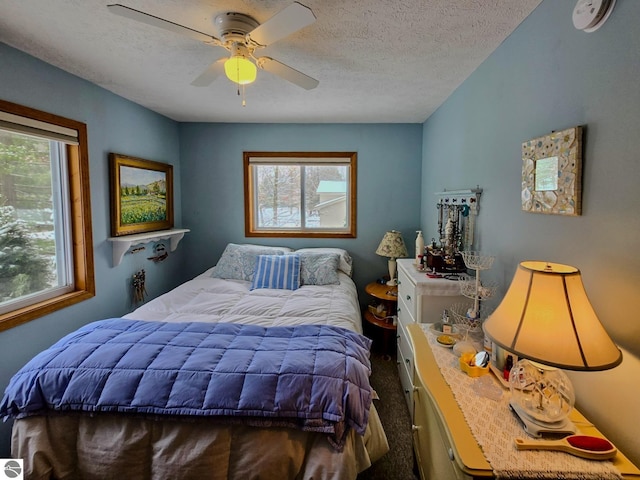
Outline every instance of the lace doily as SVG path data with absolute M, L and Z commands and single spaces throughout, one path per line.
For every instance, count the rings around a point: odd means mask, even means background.
M 453 354 L 452 350 L 438 345 L 434 336 L 428 332 L 429 324 L 420 324 L 422 329 L 427 338 L 437 363 L 446 382 L 450 387 L 471 431 L 498 479 L 567 479 L 588 480 L 621 479 L 621 474 L 610 461 L 599 461 L 583 459 L 563 452 L 545 451 L 517 450 L 514 443 L 514 438 L 526 436 L 522 426 L 509 409 L 509 393 L 506 389 L 498 401 L 476 393 L 477 383 L 483 377 L 471 378 L 460 370 L 458 358 Z M 489 375 L 497 387 L 498 381 L 489 373 Z

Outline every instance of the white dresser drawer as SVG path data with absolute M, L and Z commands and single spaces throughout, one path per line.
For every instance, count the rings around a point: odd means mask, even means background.
M 416 285 L 405 272 L 405 271 L 401 269 L 398 274 L 398 296 L 399 302 L 402 301 L 404 305 L 408 308 L 408 312 L 415 318 L 416 310 Z
M 403 356 L 399 347 L 398 350 L 398 370 L 402 389 L 409 413 L 412 420 L 413 420 L 413 390 L 414 389 L 413 382 L 413 357 L 408 358 Z
M 415 318 L 409 307 L 407 305 L 400 297 L 397 306 L 398 323 L 400 323 L 406 326 L 411 323 L 415 323 Z
M 401 310 L 399 313 L 399 319 L 403 319 L 398 322 L 397 327 L 397 357 L 398 369 L 403 392 L 411 418 L 413 418 L 413 382 L 414 358 L 413 347 L 407 331 L 407 319 L 412 323 L 412 318 Z
M 414 415 L 413 406 L 413 385 L 411 382 L 411 377 L 409 373 L 404 365 L 398 365 L 399 373 L 401 384 L 402 389 L 411 421 L 413 422 Z
M 405 325 L 399 324 L 398 325 L 397 345 L 398 359 L 400 359 L 400 354 L 405 359 L 412 363 L 414 355 L 413 348 Z
M 415 416 L 411 418 L 413 423 L 418 426 L 414 432 L 414 449 L 421 479 L 472 480 L 473 477 L 466 475 L 455 462 L 455 455 L 450 443 L 446 430 L 437 411 L 425 390 L 424 385 L 416 379 L 416 390 L 413 396 L 415 400 Z

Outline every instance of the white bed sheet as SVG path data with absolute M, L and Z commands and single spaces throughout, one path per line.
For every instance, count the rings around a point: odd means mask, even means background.
M 187 322 L 191 321 L 240 323 L 264 326 L 282 326 L 312 324 L 324 324 L 336 326 L 362 333 L 362 324 L 356 286 L 350 277 L 339 271 L 340 285 L 303 286 L 296 290 L 268 289 L 250 290 L 250 282 L 235 280 L 225 280 L 211 277 L 211 268 L 205 272 L 171 291 L 152 300 L 124 317 L 129 319 L 150 321 Z

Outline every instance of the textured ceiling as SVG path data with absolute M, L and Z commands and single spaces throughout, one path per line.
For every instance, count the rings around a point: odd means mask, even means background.
M 112 92 L 177 121 L 295 123 L 422 123 L 480 65 L 542 0 L 299 0 L 313 10 L 317 19 L 315 23 L 269 46 L 260 52 L 320 80 L 315 90 L 305 90 L 259 69 L 256 82 L 246 87 L 247 106 L 243 107 L 235 85 L 223 76 L 207 87 L 195 87 L 189 84 L 226 51 L 181 35 L 112 14 L 105 6 L 115 2 L 215 36 L 212 20 L 218 14 L 231 11 L 252 15 L 261 24 L 290 4 L 292 0 L 1 0 L 0 5 L 0 41 L 96 84 Z

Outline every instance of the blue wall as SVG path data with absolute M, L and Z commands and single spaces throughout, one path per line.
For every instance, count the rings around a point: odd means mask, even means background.
M 618 447 L 640 465 L 640 450 L 636 425 L 640 424 L 640 381 L 640 323 L 635 316 L 640 282 L 640 197 L 637 193 L 640 171 L 637 141 L 640 122 L 640 1 L 619 0 L 608 22 L 593 34 L 574 30 L 571 19 L 574 1 L 545 0 L 424 124 L 422 181 L 423 193 L 421 221 L 426 232 L 437 230 L 436 208 L 428 193 L 451 189 L 483 187 L 477 226 L 478 249 L 498 256 L 494 265 L 483 277 L 495 277 L 505 291 L 520 260 L 545 260 L 569 264 L 580 268 L 592 304 L 609 333 L 623 349 L 624 364 L 607 372 L 571 374 L 580 408 L 617 443 Z M 583 214 L 577 217 L 525 213 L 521 209 L 521 144 L 526 140 L 577 125 L 584 125 L 583 194 Z
M 347 249 L 354 258 L 354 279 L 359 287 L 361 301 L 365 302 L 364 285 L 387 272 L 387 259 L 374 253 L 386 230 L 393 229 L 402 231 L 410 253 L 419 221 L 422 126 L 417 124 L 367 125 L 215 124 L 182 124 L 180 128 L 181 150 L 180 154 L 183 179 L 183 212 L 184 224 L 193 231 L 188 240 L 188 274 L 192 276 L 213 265 L 228 242 L 241 242 L 288 246 L 298 248 L 305 246 L 337 246 Z M 282 239 L 244 238 L 243 151 L 354 151 L 358 152 L 357 175 L 357 239 Z
M 157 264 L 146 260 L 151 248 L 135 256 L 126 256 L 118 267 L 113 267 L 111 245 L 106 240 L 110 235 L 109 183 L 108 154 L 114 152 L 173 164 L 175 180 L 175 225 L 182 225 L 178 125 L 174 122 L 106 91 L 98 87 L 0 43 L 0 98 L 86 123 L 88 131 L 96 296 L 89 300 L 0 333 L 0 390 L 3 391 L 11 375 L 38 352 L 69 332 L 90 321 L 123 315 L 131 309 L 130 276 L 139 269 L 145 267 L 149 297 L 153 297 L 175 286 L 183 277 L 180 267 L 184 250 L 179 248 L 164 262 Z M 10 423 L 0 423 L 0 457 L 9 457 Z

